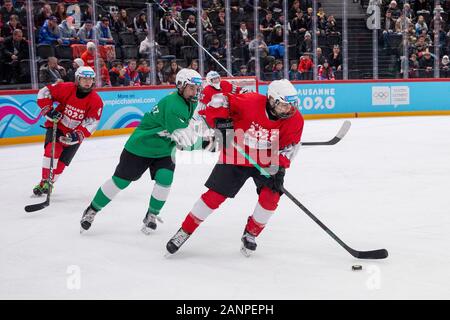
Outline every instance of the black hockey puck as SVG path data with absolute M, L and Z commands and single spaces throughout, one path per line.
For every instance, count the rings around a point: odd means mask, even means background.
M 353 272 L 354 271 L 362 270 L 362 266 L 360 265 L 353 265 L 352 268 Z

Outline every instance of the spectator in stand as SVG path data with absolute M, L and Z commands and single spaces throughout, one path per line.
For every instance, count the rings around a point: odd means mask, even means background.
M 284 38 L 283 33 L 283 29 L 281 25 L 275 25 L 275 26 L 270 36 L 269 41 L 270 45 L 268 47 L 270 56 L 274 56 L 275 58 L 280 59 L 284 57 L 285 51 L 284 43 L 283 42 Z
M 276 21 L 276 24 L 274 25 L 281 25 L 284 29 L 284 14 L 281 14 Z M 291 31 L 291 27 L 289 19 L 287 22 L 287 28 L 290 33 Z
M 267 39 L 272 32 L 276 24 L 275 20 L 272 17 L 272 12 L 268 11 L 265 16 L 263 20 L 260 23 L 259 27 L 259 31 L 263 33 L 264 37 Z
M 162 32 L 168 37 L 169 37 L 171 32 L 172 33 L 178 32 L 178 25 L 176 25 L 173 18 L 171 13 L 169 12 L 165 12 L 163 16 L 163 17 L 160 18 L 159 27 L 160 31 Z
M 391 14 L 392 19 L 396 22 L 397 20 L 400 16 L 402 12 L 399 8 L 398 9 L 397 2 L 394 0 L 392 0 L 389 5 L 386 12 L 390 12 Z
M 340 31 L 339 33 L 337 26 L 337 23 L 333 15 L 329 15 L 327 19 L 326 30 L 326 35 L 340 35 Z
M 137 64 L 136 60 L 132 59 L 128 61 L 128 65 L 125 69 L 125 75 L 124 73 L 125 79 L 125 86 L 141 86 L 140 78 L 139 74 L 137 70 Z
M 74 82 L 75 80 L 75 73 L 78 68 L 84 66 L 84 62 L 81 58 L 77 58 L 72 62 L 72 66 L 71 67 L 67 72 L 66 78 L 67 82 Z
M 82 53 L 81 58 L 83 60 L 84 64 L 84 66 L 88 66 L 94 68 L 95 68 L 95 56 L 96 46 L 94 42 L 88 42 L 86 48 L 87 46 L 87 50 Z
M 156 65 L 156 84 L 159 85 L 167 85 L 170 83 L 166 82 L 166 81 L 164 73 L 164 61 L 160 59 L 158 59 Z
M 249 45 L 249 51 L 252 58 L 253 60 L 255 57 L 255 55 L 257 51 L 259 52 L 260 62 L 263 67 L 268 65 L 270 63 L 275 59 L 274 57 L 269 55 L 269 50 L 267 45 L 264 40 L 264 36 L 262 33 L 258 33 L 255 39 L 250 42 Z M 256 69 L 251 69 L 254 70 Z
M 147 21 L 147 17 L 146 13 L 142 12 L 140 14 L 133 19 L 133 23 L 134 31 L 137 33 L 143 32 L 147 33 L 148 27 Z
M 391 11 L 387 11 L 385 17 L 383 27 L 383 34 L 382 32 L 383 37 L 383 41 L 384 49 L 386 49 L 391 46 L 390 45 L 389 36 L 394 32 L 395 26 L 395 21 L 392 17 L 392 15 Z
M 203 31 L 205 35 L 210 34 L 215 34 L 215 32 L 212 24 L 208 15 L 208 11 L 204 10 L 202 12 L 201 20 L 203 28 Z
M 317 35 L 320 36 L 326 36 L 327 21 L 327 17 L 323 9 L 323 7 L 320 7 L 317 13 Z
M 150 68 L 148 65 L 147 60 L 143 59 L 140 59 L 139 62 L 137 69 L 137 71 L 139 75 L 140 83 L 144 85 L 150 85 L 151 83 L 151 79 Z
M 302 53 L 306 53 L 307 52 L 312 53 L 313 51 L 313 46 L 312 39 L 311 35 L 309 31 L 308 30 L 305 34 L 303 43 L 302 44 L 300 49 Z
M 331 66 L 329 65 L 328 60 L 324 60 L 323 65 L 320 65 L 318 68 L 318 80 L 335 80 L 335 78 L 333 70 Z
M 269 4 L 269 8 L 268 8 L 275 16 L 279 16 L 281 15 L 283 11 L 283 7 L 280 1 L 281 0 L 271 0 Z
M 419 78 L 419 71 L 420 67 L 419 62 L 417 59 L 417 55 L 414 53 L 412 54 L 411 55 L 409 61 L 409 78 Z
M 72 16 L 68 16 L 59 26 L 60 34 L 63 41 L 63 45 L 68 45 L 75 44 L 79 43 L 79 39 L 77 35 L 76 31 L 73 25 L 74 21 L 74 17 Z
M 303 12 L 300 10 L 298 10 L 294 19 L 292 20 L 291 24 L 292 32 L 297 33 L 299 38 L 303 38 L 305 34 L 308 30 L 308 26 L 305 19 Z
M 423 73 L 423 77 L 427 78 L 431 78 L 433 76 L 434 62 L 434 57 L 432 57 L 430 52 L 427 49 L 423 54 L 419 61 L 420 68 L 422 69 Z
M 450 76 L 450 62 L 449 57 L 448 55 L 444 55 L 442 59 L 440 69 L 441 67 L 441 76 L 442 78 L 446 78 Z
M 305 12 L 304 17 L 306 23 L 308 27 L 308 31 L 311 32 L 312 32 L 312 25 L 313 9 L 312 7 L 308 7 L 306 10 L 306 14 Z
M 212 0 L 212 4 L 211 2 L 209 9 L 209 12 L 217 12 L 217 13 L 223 10 L 224 6 L 221 0 Z
M 239 71 L 236 76 L 243 77 L 254 76 L 254 74 L 248 72 L 248 70 L 247 65 L 241 65 Z
M 17 9 L 15 8 L 14 8 L 12 0 L 4 0 L 3 3 L 3 5 L 0 9 L 0 13 L 2 16 L 3 17 L 3 21 L 9 21 L 11 15 L 18 15 L 19 13 Z
M 300 59 L 298 69 L 299 73 L 300 72 L 302 80 L 312 80 L 313 75 L 312 72 L 314 65 L 314 64 L 311 58 L 311 53 L 305 53 Z
M 242 21 L 241 23 L 240 21 L 240 27 L 236 35 L 236 46 L 241 47 L 248 46 L 249 42 L 250 44 L 251 39 L 249 30 L 248 30 L 246 22 Z
M 427 34 L 428 32 L 428 27 L 426 22 L 425 21 L 424 17 L 421 15 L 420 15 L 417 20 L 416 24 L 415 25 L 416 35 L 419 36 L 421 35 L 423 30 L 425 30 Z
M 294 61 L 291 65 L 288 75 L 289 75 L 289 80 L 292 81 L 296 81 L 301 80 L 301 75 L 299 71 L 298 70 L 298 64 L 295 62 Z
M 12 35 L 5 39 L 3 49 L 3 59 L 5 63 L 5 73 L 7 81 L 12 84 L 21 82 L 21 78 L 20 61 L 29 57 L 28 42 L 23 38 L 23 34 L 21 29 L 15 29 Z
M 217 17 L 214 23 L 214 27 L 216 32 L 216 36 L 225 35 L 226 31 L 225 11 L 224 8 L 223 10 L 222 8 L 219 12 Z
M 82 44 L 86 44 L 89 42 L 95 41 L 94 40 L 94 30 L 92 21 L 88 20 L 87 20 L 79 30 L 77 36 L 78 34 L 79 42 Z
M 275 80 L 280 80 L 284 78 L 283 64 L 281 60 L 276 60 L 274 65 L 274 69 L 272 73 L 272 81 Z
M 35 26 L 41 26 L 51 17 L 53 13 L 50 5 L 49 4 L 45 4 L 41 9 L 39 14 L 36 16 L 35 21 Z
M 94 21 L 93 13 L 93 9 L 91 4 L 88 4 L 86 8 L 81 14 L 81 21 L 84 22 L 88 20 L 93 21 Z
M 199 67 L 198 62 L 196 59 L 193 59 L 190 63 L 188 67 L 186 68 L 194 70 L 198 72 L 199 71 Z
M 128 15 L 127 11 L 125 9 L 121 9 L 119 12 L 119 22 L 120 20 L 122 24 L 128 27 L 132 24 L 132 22 Z
M 418 14 L 426 13 L 430 14 L 431 10 L 430 1 L 426 0 L 415 0 L 414 5 L 414 11 Z
M 111 82 L 109 72 L 103 59 L 99 57 L 98 59 L 99 63 L 100 73 L 101 77 L 100 78 L 100 86 L 103 87 L 111 87 Z
M 58 65 L 58 61 L 56 57 L 49 57 L 48 59 L 48 63 L 42 66 L 41 67 L 39 73 L 39 81 L 44 84 L 52 84 L 61 82 L 65 82 L 63 80 L 66 76 L 66 72 L 64 68 L 62 66 Z
M 416 19 L 415 18 L 415 14 L 411 7 L 409 3 L 405 3 L 403 6 L 403 8 L 402 13 L 410 20 Z
M 57 18 L 53 16 L 49 16 L 51 17 L 47 20 L 46 20 L 39 32 L 39 44 L 47 44 L 51 45 L 56 44 L 61 44 L 64 42 L 61 38 L 60 32 L 59 28 L 57 24 Z
M 139 54 L 142 56 L 149 56 L 150 54 L 151 48 L 152 46 L 148 34 L 140 44 L 139 49 Z M 154 42 L 155 54 L 156 58 L 157 58 L 161 57 L 161 50 L 159 44 L 156 42 Z
M 176 75 L 181 69 L 178 65 L 175 59 L 170 62 L 170 67 L 167 73 L 166 74 L 166 82 L 168 82 L 170 84 L 175 84 L 175 81 Z
M 421 54 L 427 50 L 428 50 L 428 45 L 425 41 L 425 37 L 424 36 L 420 36 L 416 42 L 414 46 L 414 50 L 418 57 L 420 58 L 423 55 Z
M 197 20 L 195 16 L 193 15 L 189 15 L 184 27 L 187 32 L 183 33 L 185 44 L 185 45 L 189 45 L 193 46 L 195 44 L 194 42 L 189 35 L 194 36 L 192 37 L 197 38 Z
M 412 21 L 402 14 L 401 14 L 399 18 L 396 20 L 395 27 L 395 32 L 400 34 L 405 30 L 408 28 Z
M 342 67 L 342 54 L 341 54 L 339 45 L 334 45 L 333 47 L 333 51 L 330 55 L 328 59 L 329 62 L 334 71 L 341 71 Z
M 13 35 L 14 30 L 18 29 L 23 30 L 23 28 L 19 21 L 19 19 L 17 15 L 10 15 L 9 20 L 3 27 L 3 31 L 2 36 L 5 38 Z
M 118 61 L 113 64 L 113 66 L 109 72 L 111 83 L 113 87 L 122 86 L 126 85 L 125 84 L 125 69 L 123 66 L 122 62 Z
M 288 20 L 291 21 L 296 17 L 298 11 L 301 11 L 300 5 L 300 1 L 299 0 L 295 0 L 292 5 L 290 9 L 289 8 L 288 16 Z
M 225 48 L 222 46 L 221 45 L 219 39 L 215 38 L 212 43 L 210 47 L 209 46 L 208 51 L 215 59 L 219 60 L 224 58 L 226 53 L 225 52 Z M 210 57 L 209 60 L 212 60 Z
M 64 3 L 60 2 L 56 5 L 56 7 L 54 15 L 57 19 L 58 20 L 58 24 L 60 24 L 64 21 L 65 21 L 67 17 L 67 13 L 66 11 L 67 9 Z
M 97 33 L 97 38 L 100 45 L 114 45 L 114 40 L 112 36 L 111 31 L 109 27 L 109 20 L 107 17 L 103 17 L 100 22 L 99 20 L 95 28 Z
M 112 20 L 110 26 L 111 31 L 113 31 L 117 33 L 124 32 L 129 31 L 127 32 L 131 32 L 134 30 L 131 28 L 129 28 L 127 24 L 121 19 L 119 14 L 118 13 L 114 13 L 111 17 Z
M 319 47 L 316 49 L 316 53 L 318 66 L 323 65 L 323 63 L 324 63 L 326 59 L 323 55 L 322 53 L 322 49 Z

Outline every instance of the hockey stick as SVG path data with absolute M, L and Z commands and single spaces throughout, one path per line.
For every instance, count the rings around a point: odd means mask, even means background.
M 342 140 L 349 130 L 351 126 L 351 122 L 347 119 L 343 124 L 338 132 L 335 137 L 328 141 L 320 142 L 301 142 L 300 145 L 305 146 L 312 146 L 329 145 L 333 145 L 337 144 L 340 140 Z
M 49 190 L 47 194 L 46 200 L 44 202 L 31 205 L 25 206 L 25 211 L 28 212 L 32 212 L 44 209 L 45 207 L 49 206 L 50 202 L 50 197 L 53 187 L 53 168 L 55 152 L 56 137 L 57 129 L 57 121 L 53 121 L 52 136 L 52 146 L 50 162 L 50 169 L 49 167 L 50 172 L 49 177 L 47 181 L 49 184 Z
M 354 257 L 360 259 L 384 259 L 388 257 L 388 251 L 385 249 L 380 249 L 368 251 L 359 251 L 354 249 L 350 247 L 345 243 L 325 225 L 315 216 L 301 203 L 288 191 L 282 186 L 282 192 L 284 192 L 288 198 L 292 201 L 315 222 L 348 252 Z M 233 140 L 232 144 L 235 149 L 255 166 L 261 174 L 268 178 L 270 177 L 270 174 L 263 168 L 245 152 L 242 148 L 236 145 Z

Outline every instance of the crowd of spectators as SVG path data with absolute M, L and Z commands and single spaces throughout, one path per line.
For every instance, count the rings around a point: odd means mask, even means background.
M 36 46 L 37 66 L 40 83 L 73 80 L 74 71 L 80 64 L 94 66 L 96 53 L 99 59 L 102 86 L 142 85 L 150 83 L 149 51 L 152 45 L 147 35 L 149 28 L 144 0 L 139 7 L 120 6 L 121 2 L 97 1 L 97 20 L 93 16 L 93 9 L 89 1 L 58 0 L 52 1 L 34 1 L 33 15 L 34 25 L 32 32 Z M 289 45 L 284 44 L 284 17 L 281 0 L 260 0 L 259 5 L 259 22 L 256 35 L 253 20 L 254 13 L 253 0 L 231 0 L 231 42 L 227 43 L 225 10 L 223 0 L 204 0 L 201 15 L 204 45 L 209 54 L 226 66 L 227 46 L 231 46 L 233 76 L 255 76 L 255 56 L 258 51 L 260 58 L 260 76 L 264 81 L 284 78 L 283 57 L 289 52 L 289 75 L 292 80 L 312 80 L 313 69 L 317 68 L 320 79 L 335 79 L 335 73 L 341 71 L 340 36 L 339 27 L 333 15 L 328 15 L 319 4 L 317 34 L 321 56 L 316 67 L 313 62 L 312 27 L 312 0 L 292 0 L 288 2 L 289 7 L 287 16 Z M 176 74 L 183 66 L 198 70 L 198 48 L 192 38 L 198 39 L 196 0 L 161 0 L 164 10 L 155 6 L 154 30 L 156 43 L 156 84 L 174 84 Z M 0 82 L 4 84 L 30 83 L 28 26 L 26 0 L 0 0 Z M 210 56 L 205 54 L 205 73 L 211 70 L 226 74 Z
M 430 78 L 434 76 L 436 57 L 440 57 L 439 61 L 440 77 L 446 77 L 450 76 L 449 69 L 450 34 L 448 24 L 448 18 L 450 11 L 450 0 L 442 0 L 437 2 L 429 0 L 414 0 L 410 1 L 400 0 L 396 1 L 388 0 L 382 0 L 382 14 L 383 18 L 382 23 L 381 38 L 383 49 L 398 56 L 400 63 L 400 76 L 407 70 L 409 78 L 417 78 L 421 77 Z M 402 40 L 406 38 L 406 42 Z

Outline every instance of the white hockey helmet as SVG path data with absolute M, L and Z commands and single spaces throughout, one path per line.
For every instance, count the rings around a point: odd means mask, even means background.
M 196 71 L 191 69 L 185 68 L 179 71 L 176 76 L 176 86 L 181 96 L 183 93 L 184 89 L 186 85 L 193 85 L 197 86 L 197 95 L 191 99 L 191 102 L 194 102 L 198 97 L 201 91 L 202 85 L 202 78 L 200 74 Z
M 75 75 L 75 81 L 78 85 L 79 90 L 83 92 L 90 92 L 95 85 L 95 79 L 96 75 L 94 70 L 91 67 L 87 66 L 81 66 L 76 70 Z M 94 79 L 94 82 L 90 88 L 85 88 L 80 86 L 79 83 L 79 79 L 82 78 L 90 78 Z
M 286 79 L 279 80 L 275 80 L 270 83 L 268 87 L 267 95 L 269 99 L 272 98 L 274 103 L 271 103 L 271 111 L 273 115 L 279 118 L 288 118 L 292 116 L 295 112 L 298 107 L 298 100 L 297 91 L 290 81 Z M 283 104 L 291 106 L 288 112 L 279 112 L 277 107 L 280 103 Z
M 210 85 L 214 87 L 215 89 L 220 90 L 221 88 L 220 83 L 221 79 L 220 74 L 216 71 L 210 71 L 206 76 L 206 81 L 207 85 Z M 213 81 L 217 79 L 219 80 L 217 81 Z
M 176 84 L 177 88 L 182 89 L 187 85 L 194 85 L 201 86 L 202 84 L 202 78 L 200 74 L 196 71 L 191 69 L 185 68 L 179 71 L 176 75 Z

